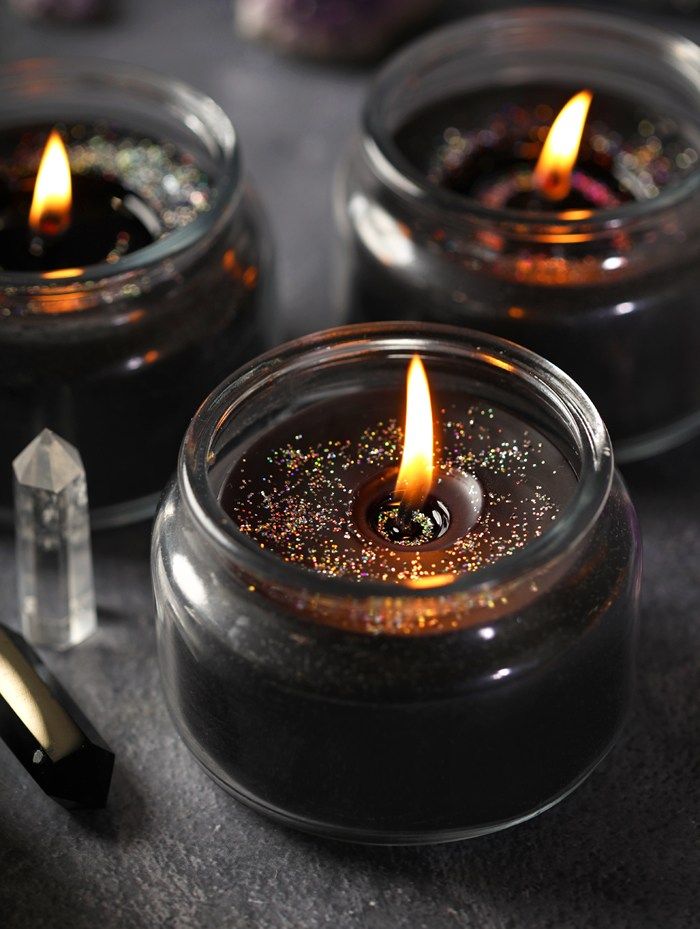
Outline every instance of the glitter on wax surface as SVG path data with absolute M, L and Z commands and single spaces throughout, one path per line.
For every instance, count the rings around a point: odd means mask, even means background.
M 585 129 L 582 150 L 587 152 L 584 160 L 601 167 L 609 166 L 621 191 L 636 200 L 654 199 L 669 182 L 677 183 L 695 167 L 699 154 L 682 136 L 676 123 L 669 117 L 659 117 L 653 122 L 649 119 L 641 119 L 635 132 L 624 138 L 601 120 L 593 120 Z M 556 113 L 549 105 L 539 105 L 532 109 L 510 104 L 491 115 L 481 127 L 469 130 L 448 127 L 436 144 L 428 170 L 428 178 L 437 185 L 448 184 L 460 175 L 466 164 L 483 152 L 502 149 L 507 144 L 524 165 L 533 165 Z M 614 194 L 603 190 L 599 182 L 580 171 L 576 183 L 596 208 L 610 208 L 616 205 Z M 506 190 L 500 189 L 496 192 L 502 202 L 492 206 L 499 206 L 518 191 L 518 171 L 514 177 L 507 179 Z
M 129 135 L 117 127 L 104 124 L 81 124 L 61 128 L 62 136 L 67 144 L 72 174 L 99 174 L 114 180 L 141 198 L 159 218 L 163 235 L 187 225 L 211 208 L 214 194 L 211 180 L 190 155 L 170 142 L 139 136 Z M 0 159 L 0 177 L 4 176 L 13 181 L 21 180 L 20 173 L 35 174 L 46 137 L 46 130 L 42 128 L 25 132 L 11 157 Z
M 419 510 L 409 511 L 405 518 L 408 522 L 412 534 L 406 533 L 406 537 L 394 539 L 392 535 L 392 527 L 397 521 L 397 512 L 385 508 L 380 514 L 377 521 L 377 532 L 385 538 L 399 545 L 414 545 L 432 541 L 434 537 L 434 524 L 429 515 Z
M 480 197 L 482 203 L 489 208 L 496 209 L 504 208 L 516 195 L 533 190 L 533 175 L 531 169 L 523 167 L 498 179 L 493 185 L 483 190 Z M 597 209 L 611 209 L 621 204 L 622 200 L 604 184 L 581 171 L 574 171 L 571 180 L 571 186 L 573 191 L 579 192 L 591 207 Z
M 320 444 L 308 444 L 301 433 L 263 457 L 243 458 L 235 471 L 236 494 L 228 511 L 241 530 L 262 546 L 288 562 L 301 565 L 325 575 L 360 580 L 369 579 L 410 583 L 417 579 L 472 572 L 513 554 L 542 533 L 561 512 L 562 494 L 555 499 L 542 486 L 563 479 L 556 475 L 562 459 L 547 459 L 552 451 L 511 416 L 507 430 L 501 429 L 502 412 L 497 418 L 489 407 L 473 406 L 459 412 L 452 408 L 441 410 L 441 447 L 433 493 L 439 498 L 440 477 L 456 470 L 475 475 L 484 487 L 486 498 L 480 520 L 465 534 L 439 551 L 397 550 L 362 532 L 353 513 L 359 488 L 365 481 L 397 465 L 403 440 L 399 423 L 390 420 L 364 429 L 356 439 L 333 440 Z M 568 497 L 576 482 L 572 471 L 564 486 Z

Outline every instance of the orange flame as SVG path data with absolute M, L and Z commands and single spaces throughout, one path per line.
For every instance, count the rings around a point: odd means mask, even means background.
M 55 129 L 50 135 L 44 150 L 37 174 L 29 217 L 29 223 L 32 230 L 41 235 L 56 235 L 64 231 L 69 226 L 72 201 L 72 186 L 69 159 L 63 141 Z
M 570 99 L 562 109 L 551 126 L 535 168 L 533 177 L 535 188 L 550 200 L 561 200 L 567 196 L 571 188 L 571 177 L 578 155 L 584 128 L 593 94 L 587 90 L 583 90 Z
M 407 378 L 407 404 L 403 454 L 395 488 L 395 495 L 404 505 L 417 509 L 423 504 L 431 489 L 433 478 L 433 422 L 430 392 L 425 369 L 420 358 L 414 355 L 409 366 Z

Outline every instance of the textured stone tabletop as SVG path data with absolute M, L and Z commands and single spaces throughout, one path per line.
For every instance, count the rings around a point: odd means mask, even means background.
M 700 922 L 700 441 L 679 452 L 625 472 L 641 517 L 646 555 L 638 681 L 634 713 L 622 742 L 586 784 L 556 809 L 513 830 L 466 843 L 432 848 L 361 848 L 316 840 L 276 827 L 236 804 L 210 782 L 178 740 L 163 704 L 155 657 L 146 526 L 94 538 L 101 631 L 79 650 L 46 659 L 118 753 L 110 805 L 106 812 L 69 814 L 42 795 L 0 743 L 0 928 L 74 929 L 156 927 L 392 929 L 690 929 Z M 273 224 L 278 249 L 282 331 L 297 332 L 333 323 L 327 299 L 331 242 L 330 177 L 368 81 L 366 72 L 334 70 L 285 61 L 231 37 L 229 5 L 222 0 L 128 0 L 113 23 L 100 27 L 51 29 L 21 23 L 0 4 L 0 59 L 43 54 L 98 54 L 152 65 L 189 80 L 218 99 L 233 117 Z M 0 536 L 0 604 L 3 621 L 16 622 L 12 539 Z M 700 26 L 678 17 L 675 26 L 700 38 Z

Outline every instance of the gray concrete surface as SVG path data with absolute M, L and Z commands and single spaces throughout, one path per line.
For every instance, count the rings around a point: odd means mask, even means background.
M 143 927 L 261 929 L 620 929 L 689 929 L 700 924 L 700 756 L 700 442 L 626 474 L 641 517 L 646 549 L 638 684 L 634 714 L 622 743 L 584 787 L 553 811 L 512 831 L 458 845 L 423 849 L 368 849 L 318 841 L 280 829 L 235 804 L 207 779 L 178 740 L 163 704 L 155 659 L 146 526 L 96 537 L 95 552 L 101 631 L 81 649 L 47 660 L 118 752 L 111 804 L 105 813 L 70 815 L 43 796 L 0 744 L 0 928 L 5 929 L 139 929 Z M 222 0 L 125 0 L 113 24 L 77 29 L 24 25 L 0 4 L 0 60 L 47 53 L 103 55 L 151 65 L 191 81 L 220 101 L 236 122 L 251 169 L 272 220 L 278 250 L 281 331 L 294 334 L 333 322 L 327 296 L 331 240 L 330 178 L 352 125 L 367 81 L 366 71 L 339 71 L 277 59 L 266 50 L 242 44 L 231 35 L 228 4 Z M 0 611 L 4 621 L 15 622 L 12 539 L 0 536 Z M 700 37 L 700 22 L 668 17 L 677 28 Z M 488 5 L 465 2 L 449 4 L 451 13 Z

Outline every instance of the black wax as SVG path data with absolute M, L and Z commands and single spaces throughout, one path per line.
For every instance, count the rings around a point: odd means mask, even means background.
M 145 308 L 148 314 L 134 325 L 114 325 L 105 339 L 103 330 L 87 324 L 80 331 L 67 333 L 60 341 L 50 333 L 34 338 L 2 340 L 3 321 L 0 319 L 0 361 L 3 419 L 0 425 L 0 461 L 5 469 L 6 480 L 0 481 L 0 506 L 12 506 L 11 461 L 46 425 L 79 448 L 86 470 L 91 508 L 108 507 L 160 493 L 176 463 L 179 446 L 188 423 L 202 399 L 236 367 L 265 349 L 268 337 L 262 293 L 220 273 L 227 246 L 217 242 L 209 252 L 188 268 L 188 280 L 167 280 L 132 303 L 136 314 Z M 258 246 L 253 235 L 241 258 L 258 261 Z
M 377 513 L 395 483 L 403 446 L 404 372 L 397 369 L 396 390 L 369 390 L 315 403 L 260 434 L 232 468 L 221 493 L 221 506 L 248 537 L 279 558 L 320 573 L 361 582 L 368 579 L 407 582 L 478 571 L 520 550 L 550 527 L 565 509 L 576 489 L 576 475 L 561 449 L 534 424 L 502 407 L 466 394 L 432 388 L 437 441 L 432 487 L 425 514 L 414 511 L 409 521 L 418 528 L 421 515 L 428 515 L 429 530 L 423 544 L 403 544 L 378 532 Z M 475 507 L 469 488 L 474 484 L 482 505 Z
M 539 254 L 539 244 L 523 230 L 511 239 L 501 239 L 498 223 L 460 226 L 457 212 L 448 217 L 436 208 L 433 221 L 399 215 L 417 242 L 431 256 L 425 265 L 387 264 L 387 254 L 373 252 L 355 229 L 349 245 L 346 310 L 349 322 L 377 321 L 389 318 L 440 322 L 480 329 L 524 345 L 558 365 L 575 379 L 597 405 L 619 451 L 631 449 L 640 437 L 654 436 L 691 418 L 700 407 L 700 378 L 697 360 L 700 341 L 700 317 L 696 310 L 700 271 L 697 239 L 680 232 L 693 219 L 681 218 L 677 230 L 672 213 L 665 227 L 650 226 L 643 237 L 620 238 L 610 268 L 588 276 L 584 259 L 588 248 L 592 271 L 600 259 L 595 242 L 567 241 L 550 251 L 549 264 L 561 273 L 545 282 L 503 271 L 496 253 L 503 248 L 512 262 Z M 501 157 L 487 151 L 446 166 L 442 151 L 448 127 L 465 134 L 491 123 L 523 140 L 517 161 L 528 171 L 535 163 L 542 143 L 532 141 L 529 121 L 533 117 L 544 131 L 562 104 L 579 88 L 511 88 L 453 99 L 419 113 L 396 132 L 397 155 L 434 184 L 463 194 L 467 215 L 479 182 L 492 183 Z M 609 170 L 604 152 L 591 161 L 590 143 L 594 135 L 609 141 L 618 152 L 634 153 L 632 167 L 620 157 L 614 171 L 617 195 L 647 195 L 682 184 L 697 168 L 698 130 L 670 113 L 660 115 L 642 102 L 597 92 L 596 87 L 579 163 L 590 173 Z M 632 261 L 638 249 L 652 249 L 653 260 Z M 568 260 L 578 260 L 579 272 L 567 280 Z M 536 116 L 534 102 L 546 104 L 545 118 Z M 628 200 L 615 210 L 621 215 L 636 205 Z
M 456 607 L 442 625 L 431 602 L 398 617 L 387 601 L 401 596 L 401 583 L 388 587 L 382 615 L 363 627 L 361 601 L 340 602 L 323 611 L 299 589 L 284 594 L 257 578 L 224 647 L 195 616 L 166 622 L 160 644 L 166 692 L 185 739 L 215 778 L 241 799 L 285 822 L 317 832 L 370 841 L 410 841 L 455 837 L 534 814 L 576 784 L 606 752 L 621 725 L 629 692 L 632 612 L 628 604 L 637 579 L 632 552 L 634 532 L 624 495 L 616 488 L 605 516 L 567 574 L 557 584 L 540 575 L 524 597 L 494 593 L 493 613 L 476 626 L 469 608 Z M 228 471 L 220 501 L 242 531 L 285 562 L 348 579 L 351 570 L 398 580 L 409 561 L 421 578 L 460 564 L 465 572 L 504 564 L 520 540 L 522 551 L 567 510 L 577 483 L 575 469 L 557 444 L 523 414 L 480 398 L 433 389 L 443 470 L 437 467 L 431 496 L 445 504 L 451 518 L 444 534 L 410 550 L 370 534 L 373 502 L 399 452 L 400 434 L 390 417 L 400 415 L 400 385 L 395 392 L 370 390 L 315 403 L 255 437 Z M 462 464 L 484 490 L 483 509 L 477 514 L 441 482 Z M 471 537 L 474 543 L 461 551 L 453 533 Z M 449 583 L 435 592 L 450 603 Z M 358 508 L 367 505 L 364 524 Z
M 639 578 L 628 502 L 617 480 L 607 509 L 583 553 L 560 584 L 540 586 L 537 598 L 508 618 L 482 626 L 432 635 L 359 634 L 315 624 L 313 614 L 297 616 L 266 596 L 264 585 L 250 587 L 229 627 L 218 630 L 187 610 L 166 611 L 159 642 L 165 692 L 184 739 L 215 779 L 237 797 L 260 811 L 300 828 L 357 840 L 395 842 L 455 838 L 486 827 L 513 822 L 546 807 L 582 779 L 608 750 L 624 719 L 630 689 L 634 612 L 629 605 Z M 501 621 L 508 624 L 504 636 L 496 628 Z
M 448 98 L 418 111 L 397 130 L 394 141 L 402 156 L 434 184 L 480 202 L 497 181 L 516 173 L 529 174 L 534 170 L 546 135 L 556 116 L 571 97 L 583 88 L 563 85 L 525 85 L 509 91 L 494 91 Z M 602 201 L 626 202 L 641 197 L 638 174 L 651 166 L 646 162 L 637 166 L 624 164 L 616 156 L 622 143 L 637 136 L 645 113 L 623 97 L 597 91 L 593 94 L 574 170 L 607 190 Z M 502 206 L 516 210 L 541 210 L 552 212 L 596 208 L 596 201 L 574 186 L 566 198 L 551 200 L 531 189 L 515 192 Z M 458 138 L 461 133 L 463 141 L 451 146 L 449 140 Z M 659 164 L 659 174 L 667 173 L 667 168 Z
M 127 189 L 115 180 L 95 174 L 85 174 L 72 177 L 72 204 L 69 224 L 65 231 L 54 235 L 31 231 L 28 220 L 34 184 L 33 177 L 11 185 L 0 176 L 0 271 L 39 273 L 82 268 L 104 262 L 113 263 L 128 254 L 151 244 L 162 232 L 160 219 L 150 206 L 136 193 Z
M 209 237 L 206 247 L 181 253 L 174 265 L 155 264 L 158 273 L 122 285 L 108 284 L 103 302 L 100 288 L 92 289 L 94 264 L 109 263 L 118 271 L 120 260 L 156 240 L 162 240 L 208 212 L 216 195 L 215 182 L 195 158 L 171 141 L 103 122 L 59 127 L 70 153 L 73 189 L 72 225 L 58 236 L 41 238 L 39 253 L 32 255 L 27 220 L 38 162 L 52 125 L 32 125 L 5 129 L 0 137 L 0 266 L 10 272 L 45 272 L 50 278 L 35 299 L 15 298 L 12 286 L 0 291 L 0 392 L 2 399 L 0 442 L 0 508 L 8 515 L 12 502 L 11 461 L 46 426 L 77 446 L 85 464 L 91 510 L 106 510 L 157 496 L 174 467 L 184 430 L 201 400 L 231 371 L 266 347 L 268 337 L 263 284 L 267 271 L 267 250 L 259 238 L 256 208 L 245 195 L 235 213 Z M 61 271 L 84 268 L 84 290 L 63 292 Z

